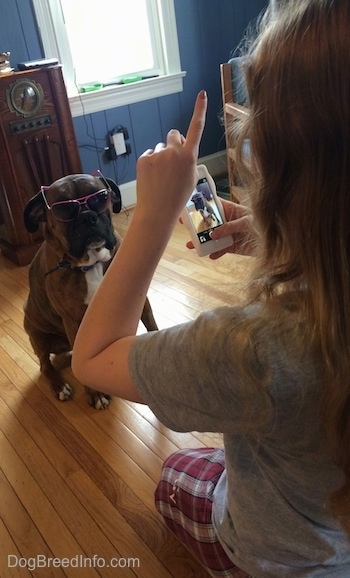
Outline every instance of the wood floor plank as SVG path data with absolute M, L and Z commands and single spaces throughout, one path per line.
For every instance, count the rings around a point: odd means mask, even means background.
M 153 508 L 153 495 L 154 483 L 147 473 L 136 463 L 120 445 L 118 437 L 111 437 L 106 435 L 104 431 L 100 429 L 93 419 L 80 409 L 74 402 L 63 404 L 58 401 L 56 406 L 61 415 L 57 421 L 56 431 L 60 438 L 74 435 L 75 445 L 79 444 L 81 450 L 85 447 L 86 460 L 97 462 L 102 459 L 108 465 L 112 477 L 118 477 L 120 484 L 125 484 L 135 495 L 140 501 L 148 507 Z M 52 404 L 42 402 L 41 405 L 45 406 L 45 411 L 53 413 Z M 141 477 L 143 479 L 142 484 L 138 484 Z M 41 415 L 43 418 L 43 411 Z
M 7 336 L 11 337 L 18 347 L 31 357 L 37 368 L 37 358 L 34 352 L 30 343 L 28 335 L 24 331 L 22 326 L 18 325 L 11 319 L 7 319 L 1 324 L 3 331 Z
M 120 400 L 113 400 L 109 408 L 114 419 L 126 425 L 136 436 L 145 441 L 148 447 L 163 461 L 172 453 L 178 449 L 178 446 L 171 441 L 166 434 L 156 429 L 152 423 L 144 419 L 140 419 L 140 413 L 134 409 L 140 405 L 138 404 L 129 404 Z
M 51 464 L 56 466 L 61 476 L 67 479 L 70 489 L 89 512 L 92 518 L 109 538 L 115 549 L 112 557 L 135 558 L 140 558 L 140 566 L 133 567 L 133 571 L 136 576 L 144 576 L 143 564 L 153 568 L 154 577 L 167 578 L 168 574 L 162 564 L 149 548 L 137 540 L 137 535 L 103 494 L 97 488 L 68 452 L 64 452 L 63 446 L 45 425 L 32 408 L 15 388 L 8 389 L 3 395 L 23 427 L 26 429 L 26 434 L 31 436 L 41 450 L 47 454 Z M 8 431 L 4 419 L 2 428 L 10 435 L 13 443 L 20 442 L 26 436 L 21 432 Z M 54 474 L 45 466 L 45 477 L 53 478 Z M 182 565 L 188 569 L 188 556 L 185 551 L 182 557 L 187 563 Z M 71 501 L 66 494 L 64 498 L 68 508 L 71 509 Z M 91 523 L 84 525 L 92 532 L 93 528 Z M 2 407 L 0 399 L 0 418 L 7 417 L 1 413 Z M 107 553 L 106 548 L 100 548 L 106 558 Z M 98 544 L 94 537 L 94 545 L 97 552 Z M 34 460 L 34 464 L 38 466 L 41 460 Z M 55 508 L 62 512 L 62 508 L 55 504 Z M 21 450 L 26 454 L 26 447 L 21 446 Z M 83 523 L 82 516 L 78 515 L 79 522 Z M 14 427 L 13 420 L 10 427 Z M 60 491 L 62 494 L 62 488 L 60 484 Z M 188 574 L 183 573 L 184 578 Z M 95 533 L 91 534 L 95 537 Z
M 28 294 L 28 290 L 27 269 L 23 276 L 18 275 L 14 274 L 13 270 L 5 270 L 1 276 L 1 280 L 4 286 L 13 294 L 15 294 L 23 303 L 26 299 Z
M 6 300 L 21 313 L 23 312 L 24 299 L 22 298 L 15 292 L 10 288 L 9 289 L 8 284 L 4 283 L 2 278 L 2 280 L 0 280 L 0 295 Z
M 0 432 L 0 439 L 1 451 L 3 462 L 2 468 L 5 475 L 14 490 L 42 536 L 45 536 L 45 540 L 48 546 L 53 552 L 54 556 L 60 558 L 73 558 L 78 555 L 86 558 L 86 554 L 75 539 L 72 529 L 65 525 L 60 517 L 28 469 L 22 461 L 10 443 L 2 432 Z M 93 578 L 99 575 L 94 568 L 85 568 L 86 576 Z M 76 577 L 76 573 L 73 568 L 68 568 L 64 570 L 68 577 Z M 39 550 L 38 554 L 43 554 Z
M 155 511 L 153 500 L 154 485 L 148 476 L 129 459 L 123 452 L 119 451 L 115 444 L 112 449 L 108 441 L 105 448 L 99 445 L 102 440 L 98 441 L 97 446 L 100 451 L 94 451 L 90 445 L 95 435 L 94 430 L 92 434 L 88 423 L 84 419 L 74 420 L 74 425 L 78 428 L 73 430 L 70 420 L 65 420 L 62 413 L 60 419 L 54 419 L 52 412 L 53 405 L 45 400 L 40 403 L 41 416 L 60 437 L 62 436 L 62 441 L 81 465 L 84 471 L 105 496 L 126 520 L 143 542 L 160 557 L 164 548 L 162 536 L 164 530 Z M 201 576 L 203 571 L 199 568 L 193 576 Z M 64 407 L 73 408 L 74 403 L 64 404 Z M 88 436 L 88 440 L 82 434 L 83 430 Z M 130 484 L 126 484 L 125 478 Z
M 101 533 L 95 522 L 86 511 L 82 504 L 72 498 L 70 488 L 38 447 L 30 436 L 26 435 L 26 431 L 17 419 L 8 412 L 8 407 L 2 399 L 0 399 L 0 418 L 2 431 L 15 449 L 18 457 L 27 469 L 35 480 L 34 490 L 38 493 L 38 487 L 50 504 L 54 510 L 54 515 L 59 512 L 59 522 L 64 522 L 65 526 L 70 528 L 75 540 L 86 556 L 91 557 L 96 551 L 107 560 L 113 557 L 114 551 L 107 537 Z M 112 576 L 111 570 L 106 570 L 106 576 Z M 43 498 L 38 504 L 43 504 Z
M 4 373 L 11 382 L 16 384 L 17 387 L 27 391 L 29 386 L 29 382 L 37 378 L 39 374 L 38 367 L 38 363 L 28 354 L 22 349 L 18 347 L 18 344 L 8 335 L 0 335 L 0 365 L 2 368 Z
M 2 313 L 2 317 L 5 319 L 12 319 L 16 322 L 18 326 L 22 327 L 23 323 L 23 313 L 20 308 L 14 306 L 7 298 L 0 294 L 0 309 Z
M 167 578 L 172 576 L 165 568 L 152 549 L 146 546 L 144 542 L 140 541 L 138 535 L 115 508 L 102 492 L 98 490 L 92 482 L 90 477 L 81 469 L 71 475 L 69 480 L 71 489 L 83 500 L 85 506 L 91 514 L 96 522 L 104 532 L 108 536 L 115 547 L 125 559 L 132 558 L 138 558 L 140 562 L 139 566 L 133 568 L 134 574 L 143 578 L 145 575 L 145 568 L 152 568 L 152 578 Z M 166 542 L 167 537 L 162 537 L 158 531 L 157 538 L 158 541 Z
M 30 405 L 22 394 L 11 384 L 5 388 L 1 387 L 0 396 L 0 401 L 3 400 L 25 430 L 23 436 L 28 437 L 36 444 L 56 469 L 60 476 L 64 479 L 70 476 L 76 471 L 80 469 L 80 465 L 66 449 L 57 436 L 48 428 L 35 410 L 35 406 Z M 5 409 L 4 413 L 7 413 Z
M 48 558 L 53 557 L 52 553 L 30 516 L 16 494 L 0 467 L 1 523 L 0 529 L 1 533 L 0 547 L 1 555 L 0 561 L 1 577 L 8 578 L 32 576 L 26 569 L 15 566 L 15 561 L 11 558 L 14 556 L 28 560 L 39 554 Z M 59 568 L 54 570 L 49 568 L 34 571 L 34 575 L 43 578 L 61 578 L 65 575 Z
M 204 447 L 206 444 L 202 443 L 198 438 L 191 433 L 187 432 L 183 433 L 175 432 L 165 427 L 156 417 L 153 413 L 148 406 L 139 404 L 132 404 L 135 410 L 145 419 L 151 424 L 152 424 L 157 431 L 163 434 L 178 448 L 176 449 Z M 133 402 L 124 402 L 130 404 Z

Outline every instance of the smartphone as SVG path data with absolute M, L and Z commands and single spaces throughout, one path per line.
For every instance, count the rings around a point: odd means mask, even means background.
M 183 222 L 188 230 L 195 249 L 199 256 L 205 256 L 228 247 L 232 245 L 232 237 L 230 236 L 215 240 L 211 239 L 210 234 L 215 228 L 226 222 L 221 202 L 216 193 L 216 187 L 213 179 L 209 173 L 205 165 L 198 165 L 198 182 L 187 203 L 181 215 Z

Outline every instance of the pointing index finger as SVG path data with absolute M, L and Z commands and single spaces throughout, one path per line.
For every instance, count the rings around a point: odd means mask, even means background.
M 207 96 L 206 91 L 203 90 L 198 94 L 195 105 L 194 110 L 187 133 L 186 137 L 186 141 L 184 145 L 185 148 L 191 149 L 198 155 L 199 146 L 203 132 L 205 124 L 206 115 L 207 107 Z

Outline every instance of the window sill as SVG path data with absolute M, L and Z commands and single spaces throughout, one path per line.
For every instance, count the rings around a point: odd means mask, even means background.
M 72 115 L 74 117 L 97 112 L 154 98 L 156 98 L 183 91 L 183 78 L 186 74 L 186 71 L 165 76 L 143 80 L 133 83 L 123 85 L 109 86 L 92 92 L 76 94 L 68 94 L 69 102 Z

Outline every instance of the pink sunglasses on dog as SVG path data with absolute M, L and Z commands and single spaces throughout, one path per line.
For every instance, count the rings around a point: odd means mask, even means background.
M 51 211 L 56 220 L 64 222 L 68 222 L 76 219 L 83 207 L 95 212 L 100 213 L 104 212 L 108 207 L 111 197 L 111 189 L 102 189 L 89 195 L 77 199 L 55 202 L 50 206 L 47 200 L 44 192 L 50 187 L 46 186 L 41 186 L 41 192 L 47 208 Z
M 44 192 L 50 187 L 46 186 L 41 186 L 41 193 L 47 209 L 51 211 L 55 219 L 62 222 L 67 222 L 75 220 L 78 216 L 82 209 L 83 206 L 96 213 L 103 213 L 107 208 L 111 198 L 111 190 L 109 187 L 108 183 L 99 170 L 96 170 L 92 175 L 101 179 L 107 186 L 107 188 L 99 190 L 91 194 L 75 199 L 55 202 L 50 206 L 47 200 Z

